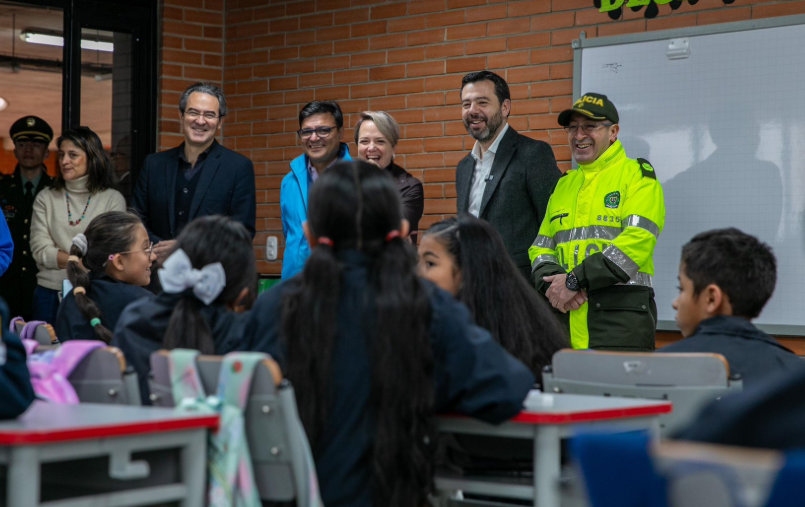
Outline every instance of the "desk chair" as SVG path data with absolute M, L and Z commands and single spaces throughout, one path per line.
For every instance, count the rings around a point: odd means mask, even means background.
M 801 484 L 805 477 L 805 454 L 801 451 L 784 454 L 776 451 L 684 442 L 665 441 L 650 445 L 644 435 L 619 435 L 589 434 L 576 437 L 571 442 L 572 451 L 584 478 L 585 494 L 591 506 L 610 505 L 652 507 L 787 507 L 802 504 Z
M 297 507 L 310 505 L 308 497 L 310 490 L 308 474 L 305 470 L 309 468 L 314 469 L 315 465 L 307 462 L 303 448 L 306 437 L 298 415 L 293 387 L 282 375 L 278 365 L 273 359 L 268 359 L 255 371 L 245 412 L 247 436 L 255 480 L 261 500 L 269 502 L 289 502 L 295 500 Z M 150 399 L 155 406 L 174 407 L 175 403 L 172 393 L 169 369 L 169 351 L 161 350 L 151 355 Z M 219 374 L 222 358 L 218 356 L 198 356 L 197 367 L 205 393 L 216 394 Z
M 137 377 L 132 367 L 127 367 L 123 353 L 117 347 L 107 347 L 94 350 L 77 365 L 68 378 L 82 403 L 98 403 L 140 406 L 141 401 Z
M 722 355 L 706 353 L 670 353 L 666 354 L 613 352 L 565 349 L 554 354 L 551 365 L 543 370 L 543 384 L 546 392 L 668 400 L 673 403 L 673 412 L 660 418 L 662 436 L 669 435 L 692 420 L 704 405 L 729 393 L 742 391 L 742 382 L 739 375 L 730 376 L 728 363 Z
M 50 345 L 59 343 L 57 337 L 56 337 L 54 328 L 49 324 L 44 323 L 37 326 L 33 338 L 41 345 Z M 26 325 L 26 322 L 22 320 L 15 320 L 14 324 L 17 336 L 22 336 L 22 332 Z

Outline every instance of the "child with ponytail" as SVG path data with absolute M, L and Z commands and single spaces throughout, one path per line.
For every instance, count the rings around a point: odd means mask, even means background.
M 99 215 L 92 220 L 86 230 L 73 238 L 66 267 L 68 278 L 74 289 L 63 297 L 63 303 L 59 307 L 54 327 L 57 336 L 62 342 L 74 339 L 96 339 L 110 344 L 113 330 L 123 309 L 130 303 L 139 299 L 151 297 L 151 293 L 144 288 L 150 283 L 151 266 L 155 259 L 147 233 L 140 219 L 130 212 L 111 211 Z
M 199 350 L 204 354 L 225 354 L 239 348 L 246 314 L 234 311 L 250 307 L 256 291 L 256 266 L 251 235 L 243 225 L 223 216 L 205 216 L 189 223 L 179 236 L 173 250 L 158 273 L 163 292 L 154 298 L 137 302 L 129 306 L 121 316 L 115 329 L 113 344 L 122 350 L 128 363 L 132 365 L 138 375 L 143 403 L 150 405 L 147 381 L 150 370 L 150 354 L 161 349 L 186 348 Z
M 303 227 L 312 251 L 301 274 L 278 285 L 261 296 L 252 312 L 244 334 L 244 349 L 271 353 L 295 387 L 300 417 L 312 446 L 324 505 L 331 507 L 409 507 L 427 505 L 432 479 L 432 457 L 437 443 L 433 415 L 438 411 L 458 411 L 496 424 L 517 414 L 535 379 L 528 369 L 494 342 L 489 333 L 473 325 L 468 310 L 447 293 L 417 277 L 414 248 L 404 240 L 408 227 L 393 179 L 375 165 L 357 161 L 337 164 L 323 172 L 309 192 L 308 220 Z

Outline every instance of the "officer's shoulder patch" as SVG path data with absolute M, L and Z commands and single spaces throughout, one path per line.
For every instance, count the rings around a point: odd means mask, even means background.
M 637 162 L 640 168 L 643 177 L 651 178 L 657 180 L 656 174 L 653 167 L 648 160 L 641 158 L 637 158 Z

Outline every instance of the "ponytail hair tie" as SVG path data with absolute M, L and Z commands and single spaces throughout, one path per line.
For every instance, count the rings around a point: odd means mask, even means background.
M 73 255 L 69 255 L 68 258 L 68 262 L 72 262 L 79 263 L 81 262 L 81 259 L 77 256 Z
M 332 248 L 334 247 L 334 242 L 330 238 L 322 236 L 323 237 L 319 237 L 317 241 L 319 245 L 324 245 L 328 246 Z
M 98 318 L 94 318 L 90 320 L 90 323 L 93 328 L 96 326 L 101 324 L 101 320 Z
M 385 242 L 389 242 L 394 239 L 400 237 L 400 234 L 401 235 L 399 230 L 391 230 L 385 237 Z
M 86 255 L 88 247 L 88 242 L 86 237 L 82 232 L 73 237 L 72 241 L 72 245 L 76 246 L 80 251 L 82 256 Z
M 78 286 L 73 289 L 73 294 L 82 294 L 86 295 L 86 289 L 83 287 Z

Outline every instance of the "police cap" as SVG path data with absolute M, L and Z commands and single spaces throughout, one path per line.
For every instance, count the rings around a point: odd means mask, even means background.
M 36 116 L 26 116 L 19 119 L 13 123 L 10 129 L 10 137 L 14 142 L 26 140 L 29 141 L 38 141 L 49 144 L 53 137 L 53 130 L 46 121 Z
M 589 93 L 584 95 L 574 103 L 572 107 L 561 112 L 558 118 L 559 125 L 564 126 L 568 125 L 573 114 L 578 113 L 595 120 L 608 120 L 615 124 L 619 123 L 619 116 L 614 104 L 605 95 L 594 93 Z

